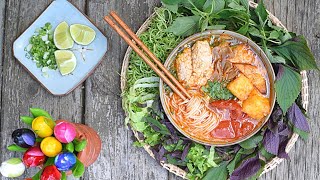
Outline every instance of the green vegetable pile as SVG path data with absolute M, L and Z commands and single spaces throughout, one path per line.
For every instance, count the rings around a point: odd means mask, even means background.
M 217 81 L 213 82 L 209 80 L 207 86 L 203 86 L 202 88 L 203 92 L 207 93 L 210 97 L 211 99 L 216 100 L 228 100 L 233 98 L 234 97 L 232 93 L 227 89 L 223 83 Z
M 54 43 L 53 39 L 53 35 L 52 26 L 50 23 L 46 23 L 43 27 L 39 28 L 35 31 L 35 34 L 31 37 L 29 41 L 29 45 L 25 48 L 26 53 L 26 57 L 35 61 L 37 67 L 40 68 L 47 67 L 51 69 L 57 69 L 57 64 L 55 58 L 54 53 L 57 49 Z
M 162 0 L 163 7 L 154 9 L 156 14 L 147 30 L 140 35 L 141 39 L 160 60 L 164 62 L 172 49 L 187 36 L 201 31 L 213 29 L 225 29 L 237 32 L 250 38 L 258 44 L 268 56 L 277 75 L 276 84 L 277 102 L 267 124 L 253 137 L 239 144 L 226 147 L 208 147 L 191 141 L 179 133 L 173 126 L 165 115 L 159 100 L 159 78 L 143 61 L 134 51 L 130 57 L 130 62 L 127 72 L 127 85 L 123 95 L 123 106 L 128 115 L 126 121 L 132 129 L 138 132 L 139 141 L 134 144 L 138 146 L 149 145 L 157 161 L 173 164 L 185 170 L 189 179 L 228 179 L 234 180 L 247 179 L 255 179 L 259 177 L 268 161 L 275 157 L 288 158 L 285 148 L 294 131 L 305 138 L 310 131 L 304 110 L 301 105 L 301 78 L 300 71 L 305 70 L 318 69 L 314 58 L 303 36 L 299 36 L 282 28 L 272 25 L 262 0 L 256 9 L 249 7 L 248 0 Z M 225 90 L 221 84 L 212 83 L 202 89 L 215 99 L 228 99 L 232 96 Z

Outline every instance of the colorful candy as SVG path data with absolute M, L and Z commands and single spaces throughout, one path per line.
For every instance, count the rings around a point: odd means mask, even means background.
M 42 151 L 46 156 L 50 157 L 54 157 L 62 151 L 62 144 L 54 137 L 47 137 L 43 139 L 40 145 L 40 147 Z
M 40 180 L 60 180 L 62 175 L 61 174 L 58 170 L 55 165 L 51 165 L 46 167 L 45 167 L 41 175 Z
M 71 142 L 75 139 L 76 135 L 76 130 L 74 126 L 70 123 L 66 122 L 61 122 L 57 124 L 56 125 L 54 128 L 54 134 L 57 139 L 61 142 L 63 143 L 67 143 Z
M 14 143 L 21 147 L 26 148 L 32 147 L 35 143 L 36 137 L 33 131 L 29 130 L 31 129 L 21 128 L 23 129 L 15 129 L 17 130 L 13 131 L 12 136 Z
M 32 128 L 37 135 L 42 138 L 48 137 L 52 135 L 53 134 L 53 130 L 55 125 L 55 122 L 52 120 L 48 118 L 43 116 L 38 116 L 40 117 L 35 118 L 32 123 Z
M 76 163 L 76 157 L 73 153 L 69 152 L 63 152 L 65 153 L 61 153 L 56 156 L 55 160 L 55 164 L 58 169 L 58 170 L 63 171 L 67 171 L 72 169 Z
M 21 176 L 24 172 L 25 170 L 25 166 L 22 162 L 21 159 L 17 158 L 13 158 L 3 162 L 2 163 L 0 167 L 0 173 L 5 177 L 17 177 Z
M 41 165 L 45 162 L 46 158 L 46 157 L 39 147 L 31 147 L 24 153 L 23 158 L 23 163 L 28 167 L 35 167 Z

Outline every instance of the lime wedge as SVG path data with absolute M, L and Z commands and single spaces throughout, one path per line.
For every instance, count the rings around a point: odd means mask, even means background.
M 64 21 L 63 21 L 55 28 L 54 35 L 54 42 L 55 46 L 59 49 L 68 49 L 73 47 L 74 43 L 74 42 L 70 34 L 69 27 L 69 25 Z
M 57 50 L 54 52 L 56 61 L 61 74 L 64 75 L 65 75 L 69 74 L 73 72 L 76 66 L 76 58 L 73 52 L 69 50 Z
M 81 45 L 87 45 L 89 44 L 95 39 L 96 33 L 93 29 L 85 25 L 79 24 L 74 24 L 70 26 L 70 32 L 72 37 L 75 42 Z

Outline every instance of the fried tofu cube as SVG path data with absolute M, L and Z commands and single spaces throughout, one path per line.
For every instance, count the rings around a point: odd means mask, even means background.
M 230 56 L 230 58 L 228 60 L 233 63 L 237 63 L 252 64 L 255 62 L 256 58 L 255 54 L 254 53 L 251 49 L 249 45 L 247 44 L 240 44 L 233 47 L 233 50 L 234 56 Z
M 239 99 L 243 101 L 244 100 L 246 100 L 251 92 L 254 88 L 253 85 L 248 78 L 241 73 L 240 74 L 235 80 L 234 80 L 227 85 L 227 89 L 234 95 Z
M 263 72 L 259 72 L 258 68 L 254 66 L 246 64 L 235 64 L 235 65 L 240 71 L 242 73 L 248 78 L 259 91 L 263 94 L 265 94 L 267 91 L 266 82 L 265 78 L 260 74 Z
M 269 114 L 271 109 L 270 104 L 269 98 L 267 98 L 261 95 L 257 90 L 253 90 L 250 94 L 248 98 L 242 103 L 242 111 L 252 118 L 257 119 L 255 120 L 260 120 Z

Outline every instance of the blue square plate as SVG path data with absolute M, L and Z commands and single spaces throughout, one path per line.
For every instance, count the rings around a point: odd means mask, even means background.
M 107 38 L 74 6 L 66 0 L 55 0 L 48 7 L 36 20 L 13 44 L 14 55 L 18 60 L 30 74 L 43 85 L 48 91 L 54 95 L 66 95 L 83 82 L 94 70 L 101 61 L 107 50 Z M 57 25 L 65 20 L 70 25 L 77 23 L 87 25 L 96 31 L 96 37 L 92 43 L 84 48 L 93 49 L 92 51 L 86 51 L 85 54 L 86 60 L 84 61 L 79 51 L 73 51 L 77 59 L 77 65 L 72 74 L 64 76 L 60 74 L 59 70 L 47 70 L 48 77 L 43 76 L 42 68 L 37 68 L 36 63 L 26 57 L 25 47 L 28 46 L 30 37 L 34 34 L 37 28 L 43 27 L 49 21 L 54 29 Z M 73 49 L 82 47 L 75 43 Z

